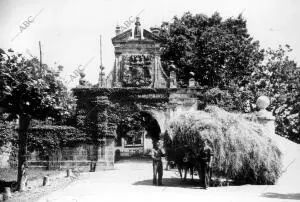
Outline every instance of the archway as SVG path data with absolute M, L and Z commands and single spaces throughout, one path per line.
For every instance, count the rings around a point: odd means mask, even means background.
M 145 111 L 141 111 L 140 113 L 142 120 L 141 122 L 143 127 L 144 127 L 147 133 L 146 137 L 151 138 L 152 141 L 158 141 L 160 139 L 161 129 L 158 122 L 150 112 Z
M 116 155 L 115 161 L 122 159 L 141 157 L 144 158 L 144 157 L 148 158 L 148 156 L 153 146 L 153 142 L 157 141 L 161 138 L 160 133 L 161 135 L 161 129 L 159 124 L 157 120 L 151 112 L 147 111 L 137 111 L 139 112 L 134 112 L 127 114 L 123 114 L 123 117 L 120 122 L 117 123 L 115 145 L 115 157 Z

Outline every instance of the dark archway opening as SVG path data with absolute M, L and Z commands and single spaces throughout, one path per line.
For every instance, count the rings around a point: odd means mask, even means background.
M 116 152 L 118 149 L 118 153 L 115 153 L 116 156 L 115 161 L 127 159 L 136 159 L 134 158 L 143 159 L 149 159 L 149 155 L 154 143 L 160 139 L 161 130 L 158 122 L 150 112 L 144 111 L 137 111 L 130 114 L 125 114 L 118 123 L 116 129 L 115 150 Z
M 119 145 L 121 141 L 121 138 L 128 138 L 128 132 L 131 131 L 139 131 L 143 130 L 147 131 L 146 138 L 151 138 L 152 141 L 158 141 L 160 138 L 161 130 L 157 120 L 154 118 L 152 114 L 146 111 L 139 111 L 141 112 L 131 115 L 133 116 L 126 117 L 126 121 L 120 122 L 117 127 L 116 131 L 117 135 L 116 144 Z
M 143 127 L 144 127 L 147 132 L 147 133 L 146 137 L 151 138 L 153 142 L 156 141 L 158 141 L 160 139 L 160 135 L 161 131 L 160 127 L 157 121 L 149 112 L 143 111 L 141 113 L 140 111 L 141 119 L 141 123 Z

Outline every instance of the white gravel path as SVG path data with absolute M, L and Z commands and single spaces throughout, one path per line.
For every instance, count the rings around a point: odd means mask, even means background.
M 286 202 L 291 201 L 300 200 L 300 145 L 291 142 L 281 137 L 276 136 L 275 139 L 284 152 L 283 164 L 286 171 L 279 180 L 277 184 L 272 186 L 242 185 L 244 186 L 212 187 L 207 190 L 202 189 L 196 186 L 182 184 L 174 171 L 164 171 L 164 186 L 160 187 L 152 186 L 152 166 L 151 161 L 131 161 L 120 163 L 115 165 L 115 170 L 92 173 L 84 173 L 81 179 L 71 184 L 67 187 L 45 196 L 38 201 L 41 202 L 80 202 L 101 201 L 105 202 L 114 201 L 128 201 L 133 202 L 137 201 L 141 202 L 154 201 L 176 202 L 201 201 L 209 202 L 213 201 L 232 202 L 237 202 L 276 201 L 282 201 Z

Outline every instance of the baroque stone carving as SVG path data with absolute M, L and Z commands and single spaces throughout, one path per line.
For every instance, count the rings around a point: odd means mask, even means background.
M 122 58 L 123 64 L 121 76 L 121 81 L 124 87 L 143 87 L 148 86 L 150 85 L 152 81 L 151 77 L 152 71 L 151 73 L 152 68 L 151 67 L 152 63 L 152 59 L 151 55 L 145 55 L 142 54 L 138 55 L 124 55 Z
M 116 59 L 115 62 L 114 67 L 111 73 L 111 79 L 112 78 L 110 86 L 114 88 L 124 87 L 145 88 L 167 88 L 169 80 L 162 67 L 160 59 L 161 50 L 160 47 L 160 40 L 159 36 L 147 30 L 142 28 L 138 17 L 135 24 L 135 28 L 131 29 L 119 34 L 112 38 L 112 42 L 114 46 L 115 50 L 115 55 Z

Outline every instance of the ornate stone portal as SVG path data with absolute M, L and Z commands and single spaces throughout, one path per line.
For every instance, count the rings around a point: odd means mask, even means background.
M 138 17 L 134 28 L 128 30 L 115 36 L 112 40 L 115 50 L 115 61 L 113 70 L 111 75 L 112 79 L 108 79 L 111 83 L 107 86 L 118 87 L 131 87 L 154 88 L 166 88 L 168 84 L 168 78 L 163 69 L 161 65 L 160 54 L 160 48 L 159 37 L 155 34 L 142 28 Z
M 77 98 L 77 110 L 76 114 L 77 126 L 88 134 L 94 142 L 91 144 L 90 164 L 91 171 L 112 168 L 114 164 L 117 141 L 124 134 L 131 137 L 126 141 L 136 144 L 141 144 L 135 137 L 136 132 L 131 131 L 139 129 L 127 127 L 136 116 L 141 120 L 140 125 L 152 141 L 157 141 L 166 130 L 171 117 L 178 112 L 183 113 L 190 110 L 197 110 L 202 101 L 198 99 L 198 95 L 202 93 L 202 89 L 197 87 L 194 78 L 194 74 L 190 73 L 191 78 L 188 88 L 177 88 L 177 82 L 174 64 L 170 64 L 170 78 L 167 77 L 162 68 L 160 58 L 160 47 L 157 29 L 153 29 L 153 33 L 141 28 L 138 18 L 135 27 L 122 33 L 116 31 L 117 35 L 112 40 L 115 50 L 115 62 L 113 70 L 106 81 L 106 88 L 92 87 L 81 85 L 77 88 L 73 89 L 74 94 Z M 257 115 L 260 122 L 269 128 L 270 123 L 274 122 L 272 116 L 266 116 L 266 108 L 269 102 L 264 97 L 258 100 L 258 106 L 262 105 L 261 110 Z
M 77 98 L 77 111 L 76 115 L 77 127 L 86 132 L 93 140 L 93 148 L 91 166 L 92 171 L 110 168 L 114 166 L 115 152 L 119 137 L 126 133 L 131 139 L 126 140 L 127 143 L 141 144 L 136 139 L 132 132 L 133 128 L 127 127 L 135 117 L 140 121 L 143 132 L 146 132 L 150 140 L 157 141 L 160 137 L 161 133 L 165 132 L 168 120 L 177 108 L 189 110 L 197 105 L 196 93 L 189 89 L 177 89 L 177 82 L 176 78 L 175 67 L 171 65 L 171 80 L 164 72 L 161 64 L 160 55 L 160 46 L 157 28 L 153 29 L 153 33 L 142 28 L 138 18 L 134 28 L 128 30 L 122 33 L 118 31 L 116 36 L 112 40 L 115 50 L 115 61 L 113 69 L 106 80 L 106 88 L 92 87 L 81 85 L 73 89 L 74 94 Z M 138 131 L 140 129 L 135 127 L 134 130 Z

